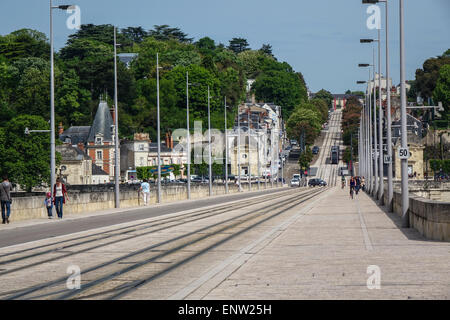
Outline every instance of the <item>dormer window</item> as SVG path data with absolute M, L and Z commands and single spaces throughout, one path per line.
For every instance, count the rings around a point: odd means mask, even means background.
M 101 134 L 99 134 L 95 136 L 95 144 L 99 145 L 102 144 L 103 144 L 103 135 Z

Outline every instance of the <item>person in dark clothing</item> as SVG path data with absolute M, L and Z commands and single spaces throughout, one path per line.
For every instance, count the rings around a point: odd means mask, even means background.
M 355 178 L 352 176 L 350 180 L 350 196 L 353 200 L 353 196 L 356 184 Z
M 2 222 L 3 224 L 8 223 L 9 225 L 9 220 L 11 209 L 11 205 L 12 201 L 10 191 L 11 193 L 12 186 L 8 179 L 8 178 L 5 174 L 3 177 L 3 181 L 0 185 L 0 198 L 1 204 L 2 218 Z
M 357 176 L 355 180 L 355 190 L 357 196 L 358 194 L 358 193 L 361 187 L 361 180 L 359 176 Z

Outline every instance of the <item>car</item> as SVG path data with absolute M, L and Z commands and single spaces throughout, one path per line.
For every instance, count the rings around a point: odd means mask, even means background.
M 316 178 L 315 178 L 308 180 L 308 186 L 312 187 L 319 186 L 326 186 L 327 184 L 324 180 Z
M 293 178 L 290 182 L 290 186 L 293 187 L 299 187 L 300 185 L 300 180 L 296 178 Z
M 314 146 L 312 149 L 312 153 L 314 154 L 318 154 L 319 152 L 319 147 L 318 146 Z

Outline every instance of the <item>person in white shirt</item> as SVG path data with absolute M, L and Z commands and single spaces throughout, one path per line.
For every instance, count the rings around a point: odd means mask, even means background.
M 150 198 L 150 186 L 147 180 L 148 179 L 144 179 L 143 183 L 141 183 L 140 191 L 142 192 L 143 202 L 144 200 L 144 205 L 147 206 L 149 202 Z

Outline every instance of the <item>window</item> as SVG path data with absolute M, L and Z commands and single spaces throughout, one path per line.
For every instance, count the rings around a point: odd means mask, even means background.
M 144 151 L 144 144 L 139 144 L 138 149 L 140 151 Z
M 95 144 L 102 144 L 102 137 L 98 137 L 98 135 L 95 140 Z
M 102 158 L 102 151 L 97 151 L 96 158 L 97 160 L 101 160 Z

